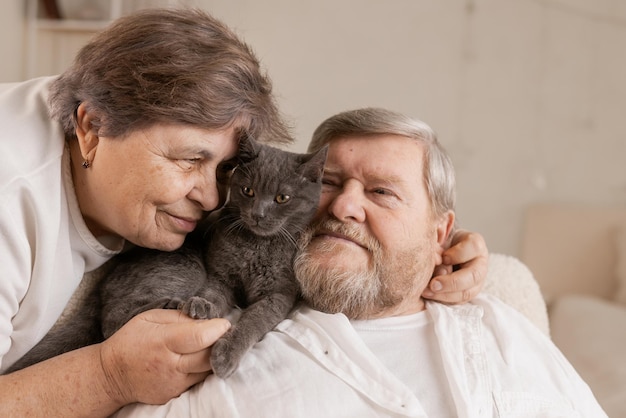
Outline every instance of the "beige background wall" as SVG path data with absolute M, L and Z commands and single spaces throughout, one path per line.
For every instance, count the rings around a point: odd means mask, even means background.
M 293 123 L 298 141 L 293 150 L 303 151 L 314 128 L 323 119 L 336 111 L 365 106 L 384 106 L 418 117 L 432 125 L 455 161 L 458 178 L 458 216 L 461 226 L 484 233 L 491 250 L 518 255 L 525 207 L 534 202 L 549 201 L 626 206 L 626 2 L 619 0 L 266 0 L 187 0 L 215 14 L 233 27 L 253 46 L 273 79 L 283 111 Z M 23 74 L 22 39 L 23 5 L 21 0 L 7 0 L 0 16 L 0 50 L 3 54 L 0 81 L 19 80 Z

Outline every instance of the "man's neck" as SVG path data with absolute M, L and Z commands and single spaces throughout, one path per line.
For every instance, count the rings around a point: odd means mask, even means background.
M 389 317 L 409 315 L 417 313 L 425 310 L 425 300 L 419 296 L 415 297 L 407 297 L 400 303 L 394 306 L 375 313 L 366 314 L 362 317 L 354 319 L 375 319 Z

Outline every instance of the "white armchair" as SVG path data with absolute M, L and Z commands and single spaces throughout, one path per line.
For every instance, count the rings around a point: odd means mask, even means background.
M 521 258 L 534 274 L 547 302 L 552 339 L 591 388 L 599 402 L 610 417 L 626 417 L 626 237 L 626 208 L 611 208 L 565 205 L 537 205 L 527 211 Z

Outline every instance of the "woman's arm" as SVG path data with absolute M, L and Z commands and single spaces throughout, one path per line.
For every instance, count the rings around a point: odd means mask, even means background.
M 135 402 L 161 404 L 178 395 L 206 377 L 210 370 L 210 347 L 231 325 L 224 319 L 204 320 L 193 320 L 176 310 L 153 310 L 139 314 L 105 342 L 72 351 L 8 375 L 0 376 L 0 416 L 91 417 L 107 417 L 124 405 Z
M 464 230 L 457 230 L 452 239 L 451 246 L 443 254 L 444 264 L 436 268 L 428 288 L 423 293 L 422 297 L 445 303 L 457 304 L 467 302 L 480 293 L 486 280 L 489 254 L 484 238 L 480 234 Z

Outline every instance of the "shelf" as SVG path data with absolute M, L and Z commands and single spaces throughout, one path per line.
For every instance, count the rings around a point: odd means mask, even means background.
M 186 0 L 57 0 L 60 8 L 67 11 L 68 19 L 60 19 L 46 18 L 45 5 L 41 0 L 26 0 L 25 16 L 26 22 L 25 50 L 24 79 L 40 76 L 58 74 L 62 72 L 70 65 L 78 51 L 95 35 L 110 25 L 112 21 L 126 14 L 145 8 L 170 6 L 186 3 Z M 91 5 L 102 12 L 97 15 L 103 17 L 99 20 L 77 19 L 85 10 L 80 7 Z
M 108 26 L 112 22 L 109 20 L 81 20 L 59 19 L 36 19 L 34 23 L 39 30 L 55 31 L 60 32 L 97 32 Z

